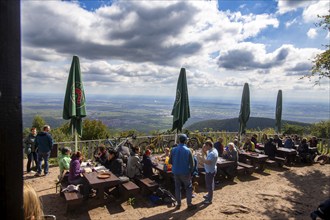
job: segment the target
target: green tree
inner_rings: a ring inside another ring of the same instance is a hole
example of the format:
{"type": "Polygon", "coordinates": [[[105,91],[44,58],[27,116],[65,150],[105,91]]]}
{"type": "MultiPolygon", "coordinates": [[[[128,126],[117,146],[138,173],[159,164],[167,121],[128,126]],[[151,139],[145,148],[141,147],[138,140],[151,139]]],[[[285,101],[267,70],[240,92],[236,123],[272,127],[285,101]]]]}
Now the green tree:
{"type": "Polygon", "coordinates": [[[45,121],[40,115],[36,115],[33,120],[32,124],[33,125],[31,126],[36,128],[39,133],[40,130],[41,132],[43,127],[46,123],[45,121]]]}
{"type": "Polygon", "coordinates": [[[294,125],[286,123],[283,125],[282,132],[285,134],[295,134],[302,135],[306,133],[307,131],[308,133],[308,128],[306,127],[301,126],[297,125],[294,125]]]}
{"type": "MultiPolygon", "coordinates": [[[[322,53],[316,55],[313,61],[313,65],[311,74],[305,76],[302,78],[306,77],[310,78],[316,76],[319,78],[314,83],[319,84],[321,79],[324,78],[330,78],[330,45],[328,44],[324,45],[326,50],[322,53]]],[[[328,15],[321,16],[317,16],[323,20],[318,23],[316,25],[316,26],[321,27],[329,33],[330,31],[330,9],[328,15]]]]}
{"type": "Polygon", "coordinates": [[[330,120],[326,120],[328,121],[323,121],[316,123],[311,126],[311,135],[315,136],[319,138],[325,138],[330,139],[330,120]]]}
{"type": "Polygon", "coordinates": [[[108,137],[109,135],[108,129],[107,127],[102,121],[98,120],[92,120],[87,119],[83,120],[83,130],[81,140],[86,140],[105,139],[107,135],[108,137]]]}

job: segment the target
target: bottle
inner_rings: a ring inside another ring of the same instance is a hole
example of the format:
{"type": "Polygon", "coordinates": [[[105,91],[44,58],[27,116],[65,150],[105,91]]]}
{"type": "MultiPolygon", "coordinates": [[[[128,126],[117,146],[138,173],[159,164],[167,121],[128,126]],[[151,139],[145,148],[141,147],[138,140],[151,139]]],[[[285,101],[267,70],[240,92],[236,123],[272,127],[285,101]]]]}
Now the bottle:
{"type": "Polygon", "coordinates": [[[167,165],[165,163],[163,169],[166,173],[167,171],[167,165]]]}

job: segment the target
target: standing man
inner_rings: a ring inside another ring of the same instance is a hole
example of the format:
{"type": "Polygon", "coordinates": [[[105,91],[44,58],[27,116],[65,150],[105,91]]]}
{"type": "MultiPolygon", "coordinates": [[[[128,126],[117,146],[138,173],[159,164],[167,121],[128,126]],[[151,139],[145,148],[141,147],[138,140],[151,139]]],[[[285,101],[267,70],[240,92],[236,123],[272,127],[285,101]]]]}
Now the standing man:
{"type": "Polygon", "coordinates": [[[36,167],[37,165],[37,160],[38,162],[37,156],[35,144],[35,140],[37,133],[37,131],[35,127],[32,127],[30,131],[31,131],[29,135],[25,138],[24,142],[25,146],[25,152],[28,158],[27,165],[27,173],[35,173],[31,168],[31,164],[34,160],[36,167]]]}
{"type": "Polygon", "coordinates": [[[35,143],[37,148],[38,148],[38,154],[37,173],[34,175],[38,177],[41,176],[42,168],[42,160],[44,160],[44,174],[47,175],[48,175],[49,171],[49,164],[48,162],[52,148],[53,144],[53,140],[50,134],[49,135],[50,127],[49,125],[44,125],[43,127],[43,131],[38,133],[36,137],[35,143]]]}
{"type": "Polygon", "coordinates": [[[204,168],[206,173],[205,176],[205,183],[208,193],[208,194],[204,196],[204,204],[210,204],[212,203],[214,187],[214,178],[217,172],[217,167],[218,151],[213,147],[213,143],[209,140],[205,142],[203,146],[202,151],[204,155],[205,156],[201,157],[201,162],[204,163],[204,168]],[[205,157],[206,154],[206,159],[205,157]]]}
{"type": "Polygon", "coordinates": [[[174,176],[175,184],[175,195],[177,202],[176,208],[179,209],[181,208],[181,186],[184,185],[186,193],[187,209],[190,210],[196,209],[196,205],[192,205],[192,177],[191,175],[193,171],[194,165],[192,153],[186,145],[187,137],[184,133],[179,136],[179,145],[173,148],[170,154],[169,164],[172,164],[172,172],[174,176]]]}

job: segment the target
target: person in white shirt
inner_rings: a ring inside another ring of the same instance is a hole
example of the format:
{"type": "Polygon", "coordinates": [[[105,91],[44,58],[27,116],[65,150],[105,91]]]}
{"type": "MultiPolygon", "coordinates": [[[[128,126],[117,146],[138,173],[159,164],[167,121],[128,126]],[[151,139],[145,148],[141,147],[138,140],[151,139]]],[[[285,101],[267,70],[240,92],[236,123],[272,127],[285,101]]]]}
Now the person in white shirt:
{"type": "Polygon", "coordinates": [[[203,164],[204,162],[204,168],[206,173],[205,176],[205,182],[206,188],[208,192],[204,197],[204,204],[210,204],[212,203],[214,187],[215,184],[214,179],[217,172],[217,167],[218,151],[214,148],[213,143],[214,142],[207,140],[204,144],[202,150],[204,157],[201,158],[203,164]]]}
{"type": "Polygon", "coordinates": [[[139,155],[140,153],[140,148],[137,146],[132,148],[133,152],[131,156],[128,158],[127,167],[127,176],[132,179],[136,178],[140,176],[141,176],[142,165],[141,162],[139,155]]]}

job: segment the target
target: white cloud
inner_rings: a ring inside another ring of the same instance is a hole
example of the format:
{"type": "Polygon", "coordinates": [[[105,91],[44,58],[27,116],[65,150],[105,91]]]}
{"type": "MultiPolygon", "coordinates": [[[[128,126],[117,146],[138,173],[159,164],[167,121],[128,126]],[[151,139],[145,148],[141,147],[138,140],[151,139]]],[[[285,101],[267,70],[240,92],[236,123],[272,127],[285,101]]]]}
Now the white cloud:
{"type": "Polygon", "coordinates": [[[317,35],[317,30],[314,28],[310,28],[307,33],[307,36],[312,39],[314,39],[317,35]]]}
{"type": "MultiPolygon", "coordinates": [[[[57,92],[64,93],[72,55],[79,55],[83,79],[86,92],[95,93],[124,94],[145,94],[174,95],[178,75],[181,67],[186,67],[190,96],[198,96],[241,95],[241,86],[247,81],[252,87],[257,88],[256,95],[260,96],[270,91],[276,91],[281,87],[294,94],[292,87],[301,84],[299,77],[310,70],[311,60],[320,50],[313,48],[302,48],[298,45],[288,45],[284,42],[270,52],[268,47],[254,38],[270,30],[274,32],[280,31],[279,20],[272,14],[243,14],[239,12],[219,11],[216,1],[153,1],[151,5],[149,1],[116,1],[110,6],[104,6],[94,11],[88,11],[71,2],[61,1],[22,1],[22,64],[23,92],[57,92]]],[[[297,7],[306,7],[306,0],[303,5],[295,1],[290,5],[280,1],[282,12],[297,7]]],[[[295,17],[285,23],[289,26],[298,21],[295,17]]],[[[314,89],[307,91],[311,94],[319,94],[320,90],[314,89]]]]}
{"type": "Polygon", "coordinates": [[[311,1],[311,3],[308,7],[307,6],[303,12],[303,18],[305,22],[309,22],[313,23],[318,22],[319,18],[316,16],[320,15],[319,16],[327,15],[330,8],[330,1],[322,0],[318,0],[320,1],[311,1]]]}
{"type": "Polygon", "coordinates": [[[291,11],[295,11],[299,8],[303,8],[310,4],[310,1],[306,1],[288,0],[277,0],[278,2],[278,13],[283,14],[291,11]]]}

